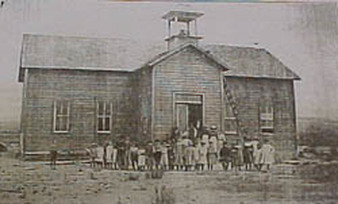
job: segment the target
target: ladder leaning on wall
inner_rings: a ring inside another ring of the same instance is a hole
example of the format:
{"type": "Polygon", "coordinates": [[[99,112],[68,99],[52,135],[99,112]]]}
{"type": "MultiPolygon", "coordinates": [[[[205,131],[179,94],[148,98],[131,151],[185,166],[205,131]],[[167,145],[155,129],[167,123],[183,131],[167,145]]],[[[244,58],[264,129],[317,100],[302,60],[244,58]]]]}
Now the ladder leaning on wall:
{"type": "Polygon", "coordinates": [[[232,92],[227,84],[226,78],[224,76],[223,78],[223,82],[225,97],[226,97],[229,104],[231,108],[233,114],[235,118],[237,131],[237,134],[242,141],[243,139],[242,137],[243,135],[241,123],[238,116],[239,114],[238,107],[238,103],[234,97],[232,93],[232,92]]]}

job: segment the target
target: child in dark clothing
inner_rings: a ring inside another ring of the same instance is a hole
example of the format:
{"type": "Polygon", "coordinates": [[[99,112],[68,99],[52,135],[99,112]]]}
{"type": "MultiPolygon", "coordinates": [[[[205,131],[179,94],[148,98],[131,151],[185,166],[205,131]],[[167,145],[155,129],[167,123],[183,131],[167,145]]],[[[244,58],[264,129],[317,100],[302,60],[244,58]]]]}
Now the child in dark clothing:
{"type": "Polygon", "coordinates": [[[130,158],[132,165],[132,167],[134,171],[138,170],[138,149],[137,145],[133,144],[132,145],[130,149],[130,158]]]}
{"type": "Polygon", "coordinates": [[[226,141],[224,141],[223,146],[220,151],[220,161],[222,165],[224,171],[225,169],[225,172],[228,168],[228,166],[231,161],[231,151],[229,147],[227,145],[226,141]]]}
{"type": "Polygon", "coordinates": [[[154,157],[154,153],[153,144],[150,142],[148,142],[148,146],[147,144],[145,151],[146,149],[146,162],[147,170],[148,170],[152,171],[153,169],[154,158],[152,157],[154,157]]]}
{"type": "Polygon", "coordinates": [[[233,144],[230,151],[231,153],[230,152],[231,158],[231,165],[234,170],[235,168],[235,172],[237,172],[239,168],[239,163],[238,150],[236,146],[234,145],[236,144],[233,144]]]}
{"type": "Polygon", "coordinates": [[[160,169],[161,156],[162,152],[161,153],[162,148],[161,144],[159,140],[156,140],[154,146],[154,155],[155,167],[156,169],[160,169]]]}
{"type": "Polygon", "coordinates": [[[251,170],[253,161],[252,154],[252,147],[247,144],[244,144],[243,153],[243,159],[246,171],[247,170],[251,170]]]}
{"type": "Polygon", "coordinates": [[[55,170],[56,169],[57,153],[56,145],[54,144],[51,145],[50,155],[51,161],[50,159],[50,164],[51,168],[55,170]]]}

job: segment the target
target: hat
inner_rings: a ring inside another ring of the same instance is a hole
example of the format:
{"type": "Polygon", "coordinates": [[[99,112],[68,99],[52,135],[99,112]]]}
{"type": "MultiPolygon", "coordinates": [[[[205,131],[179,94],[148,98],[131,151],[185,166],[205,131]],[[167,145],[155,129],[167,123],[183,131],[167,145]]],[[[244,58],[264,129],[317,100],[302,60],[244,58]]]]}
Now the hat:
{"type": "Polygon", "coordinates": [[[217,130],[217,129],[216,125],[211,125],[210,129],[213,130],[217,130]]]}

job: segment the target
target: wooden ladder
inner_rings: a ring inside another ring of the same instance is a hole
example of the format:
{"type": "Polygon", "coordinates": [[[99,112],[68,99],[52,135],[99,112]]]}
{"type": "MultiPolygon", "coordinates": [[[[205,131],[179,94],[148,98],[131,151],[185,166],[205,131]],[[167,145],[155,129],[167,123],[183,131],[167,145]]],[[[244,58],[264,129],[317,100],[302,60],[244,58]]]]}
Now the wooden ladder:
{"type": "Polygon", "coordinates": [[[237,131],[237,135],[241,138],[242,134],[242,130],[241,123],[238,116],[239,113],[238,108],[238,104],[231,91],[227,84],[225,77],[223,77],[223,81],[224,91],[226,97],[236,121],[237,131]]]}

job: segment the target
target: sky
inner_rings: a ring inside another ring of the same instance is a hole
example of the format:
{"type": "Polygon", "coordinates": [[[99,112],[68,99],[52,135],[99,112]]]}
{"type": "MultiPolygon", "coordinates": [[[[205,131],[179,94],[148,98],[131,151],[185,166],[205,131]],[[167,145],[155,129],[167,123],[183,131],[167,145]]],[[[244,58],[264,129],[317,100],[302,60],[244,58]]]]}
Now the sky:
{"type": "Polygon", "coordinates": [[[255,43],[268,50],[303,79],[295,82],[296,108],[298,117],[314,117],[338,120],[338,6],[335,2],[300,3],[213,3],[201,2],[197,3],[185,2],[122,2],[99,0],[6,0],[4,6],[0,8],[0,122],[13,121],[20,121],[21,108],[22,84],[18,82],[18,76],[21,42],[23,33],[96,37],[130,39],[148,42],[163,42],[166,35],[166,23],[161,17],[170,10],[176,10],[197,11],[205,14],[198,20],[198,33],[204,37],[202,43],[254,46],[255,43]]]}

